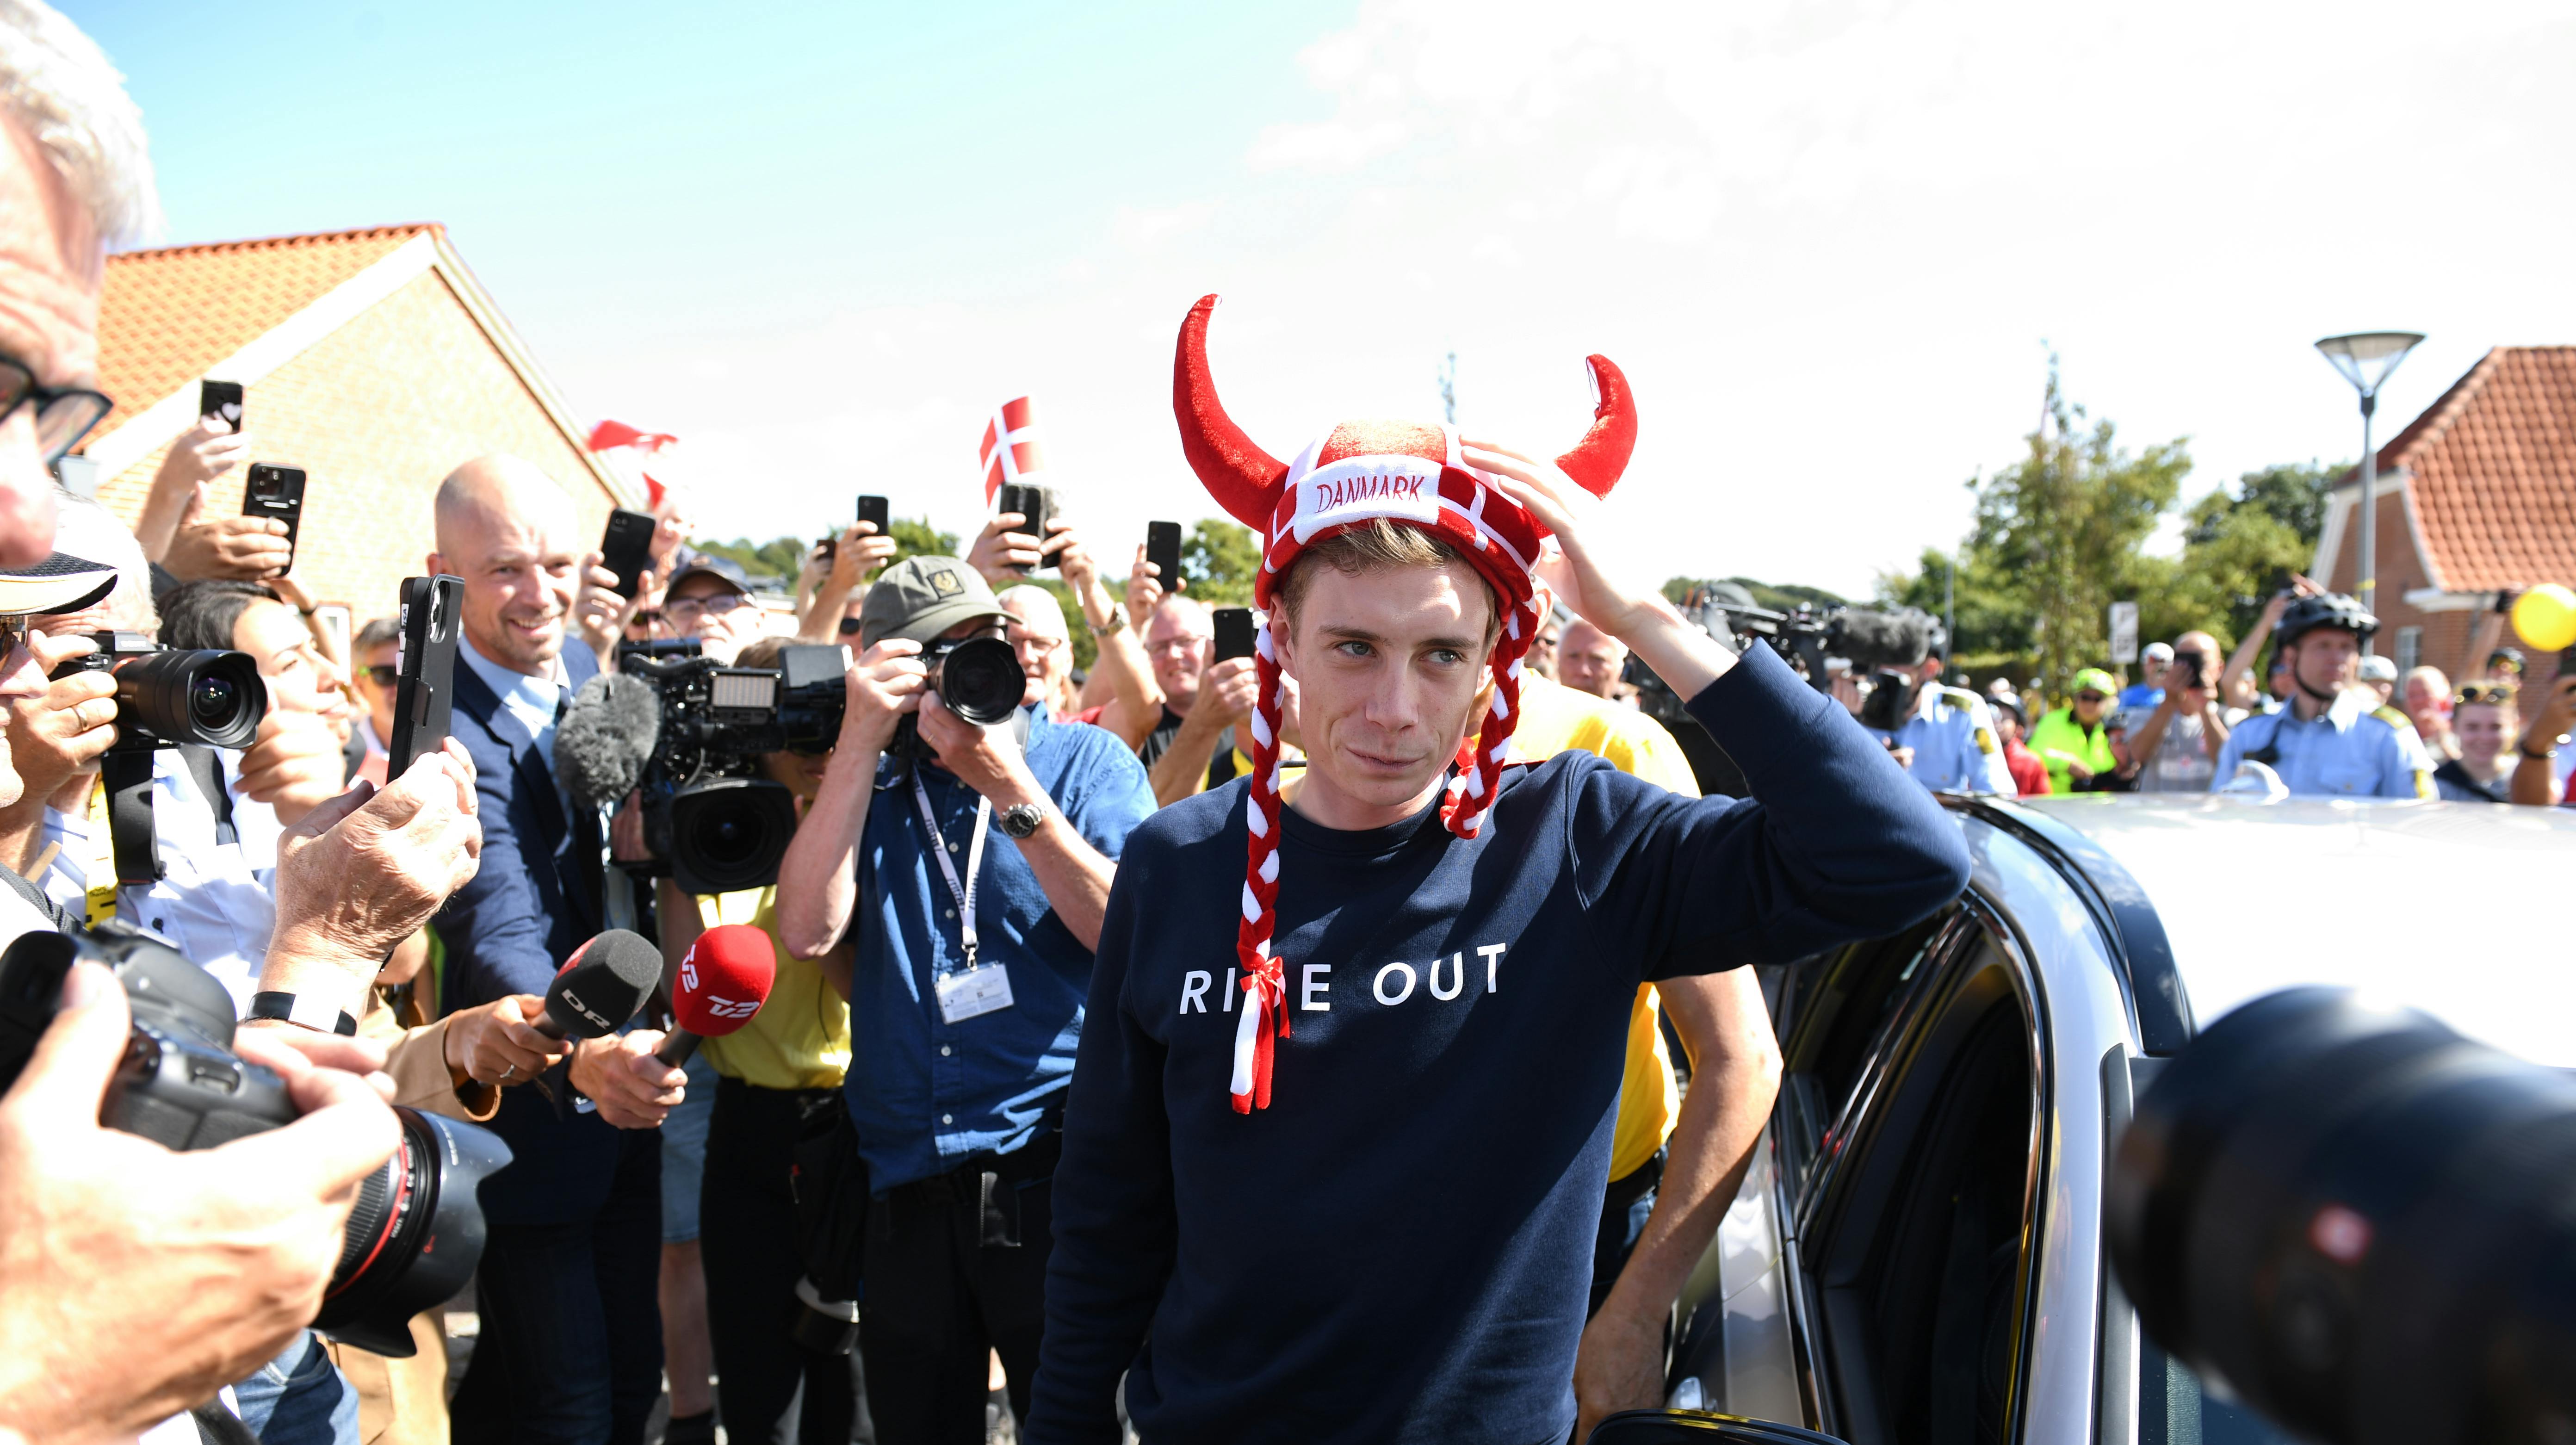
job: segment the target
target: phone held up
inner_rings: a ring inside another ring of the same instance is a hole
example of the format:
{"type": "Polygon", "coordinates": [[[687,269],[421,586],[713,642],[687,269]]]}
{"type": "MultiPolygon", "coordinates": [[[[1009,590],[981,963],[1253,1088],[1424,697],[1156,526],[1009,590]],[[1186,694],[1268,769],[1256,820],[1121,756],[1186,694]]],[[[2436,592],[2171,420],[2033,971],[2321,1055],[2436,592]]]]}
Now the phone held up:
{"type": "Polygon", "coordinates": [[[1180,578],[1181,527],[1177,522],[1153,521],[1148,524],[1145,559],[1157,568],[1157,582],[1167,595],[1174,591],[1180,578]]]}
{"type": "Polygon", "coordinates": [[[220,416],[234,434],[240,434],[243,426],[245,392],[242,382],[201,380],[198,416],[220,416]]]}
{"type": "Polygon", "coordinates": [[[283,522],[289,551],[289,565],[277,575],[292,569],[308,475],[303,469],[267,463],[254,463],[249,470],[244,493],[243,515],[269,517],[283,522]]]}
{"type": "MultiPolygon", "coordinates": [[[[873,525],[875,535],[887,535],[890,530],[890,499],[880,495],[862,494],[857,497],[855,521],[873,525]]],[[[835,561],[837,550],[837,537],[826,537],[818,543],[816,555],[827,565],[835,561]]]]}
{"type": "MultiPolygon", "coordinates": [[[[1045,487],[1011,482],[1002,486],[997,494],[997,513],[1019,513],[1024,520],[1015,530],[1038,538],[1042,548],[1048,536],[1048,526],[1055,510],[1053,490],[1045,487]]],[[[1022,575],[1037,570],[1054,570],[1056,565],[1052,559],[1041,561],[1037,566],[1016,568],[1022,575]]]]}
{"type": "Polygon", "coordinates": [[[1244,607],[1220,607],[1212,612],[1213,638],[1213,662],[1254,655],[1255,649],[1255,626],[1252,610],[1244,607]]]}
{"type": "Polygon", "coordinates": [[[631,601],[638,593],[641,574],[650,566],[650,550],[657,523],[653,514],[620,508],[611,512],[601,546],[603,566],[617,574],[618,579],[612,590],[631,601]]]}
{"type": "Polygon", "coordinates": [[[453,699],[452,679],[461,631],[462,579],[451,575],[405,578],[399,596],[395,705],[392,735],[388,739],[387,781],[399,779],[416,757],[441,749],[450,731],[453,699]]]}

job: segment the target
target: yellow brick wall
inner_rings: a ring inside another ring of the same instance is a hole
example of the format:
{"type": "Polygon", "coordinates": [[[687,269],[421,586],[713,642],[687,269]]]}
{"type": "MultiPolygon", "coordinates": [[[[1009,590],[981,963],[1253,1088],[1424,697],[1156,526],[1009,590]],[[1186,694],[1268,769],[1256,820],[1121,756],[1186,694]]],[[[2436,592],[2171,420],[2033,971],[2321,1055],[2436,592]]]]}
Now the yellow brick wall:
{"type": "MultiPolygon", "coordinates": [[[[614,502],[437,270],[418,276],[247,390],[246,412],[257,460],[303,467],[308,475],[295,570],[320,602],[348,605],[356,624],[394,612],[401,578],[420,574],[432,541],[431,503],[439,481],[456,466],[481,454],[504,451],[536,463],[573,498],[584,540],[597,538],[614,502]]],[[[166,445],[102,485],[100,497],[131,526],[167,449],[166,445]]],[[[218,481],[208,515],[234,515],[241,510],[246,465],[218,481]]]]}

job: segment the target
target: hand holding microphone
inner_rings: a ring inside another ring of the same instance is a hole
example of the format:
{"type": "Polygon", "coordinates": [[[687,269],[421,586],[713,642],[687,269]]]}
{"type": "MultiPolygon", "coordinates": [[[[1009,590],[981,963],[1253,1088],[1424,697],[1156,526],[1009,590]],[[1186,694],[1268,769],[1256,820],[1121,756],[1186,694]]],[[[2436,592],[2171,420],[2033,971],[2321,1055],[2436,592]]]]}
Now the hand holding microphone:
{"type": "Polygon", "coordinates": [[[702,933],[681,962],[672,1001],[676,1025],[653,1055],[662,1063],[676,1067],[692,1055],[703,1037],[722,1037],[743,1027],[765,1002],[775,979],[775,951],[769,934],[747,925],[720,925],[702,933]]]}

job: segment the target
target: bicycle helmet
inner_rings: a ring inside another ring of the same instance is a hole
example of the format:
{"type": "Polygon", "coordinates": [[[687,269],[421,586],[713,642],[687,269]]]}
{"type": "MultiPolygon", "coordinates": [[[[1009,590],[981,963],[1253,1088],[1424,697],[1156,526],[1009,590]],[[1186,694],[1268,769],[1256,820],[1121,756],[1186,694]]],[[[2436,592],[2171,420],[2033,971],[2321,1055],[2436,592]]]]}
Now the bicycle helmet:
{"type": "Polygon", "coordinates": [[[2339,593],[2298,597],[2285,610],[2275,630],[2275,640],[2280,647],[2286,648],[2294,644],[2306,633],[2323,628],[2333,628],[2353,633],[2357,638],[2375,634],[2379,624],[2376,618],[2363,610],[2354,598],[2339,593]]]}

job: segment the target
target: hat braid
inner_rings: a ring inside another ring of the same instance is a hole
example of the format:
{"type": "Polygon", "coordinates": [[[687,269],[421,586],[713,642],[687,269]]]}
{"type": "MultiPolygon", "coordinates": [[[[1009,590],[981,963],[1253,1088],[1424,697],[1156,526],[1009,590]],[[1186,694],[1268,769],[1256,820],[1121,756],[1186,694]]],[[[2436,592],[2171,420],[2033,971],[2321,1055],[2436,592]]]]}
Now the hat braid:
{"type": "Polygon", "coordinates": [[[1443,817],[1453,834],[1463,839],[1476,838],[1492,805],[1499,776],[1515,728],[1523,671],[1523,658],[1537,631],[1537,614],[1534,597],[1518,603],[1509,614],[1492,659],[1495,686],[1488,712],[1477,735],[1473,767],[1464,767],[1450,783],[1443,805],[1443,817]]]}
{"type": "Polygon", "coordinates": [[[1275,1038],[1290,1035],[1284,1000],[1283,967],[1271,954],[1279,876],[1280,786],[1279,749],[1281,674],[1268,616],[1262,617],[1256,636],[1257,699],[1249,723],[1253,738],[1252,773],[1246,792],[1247,867],[1237,945],[1244,995],[1235,1044],[1232,1106],[1238,1114],[1269,1106],[1275,1038]]]}

